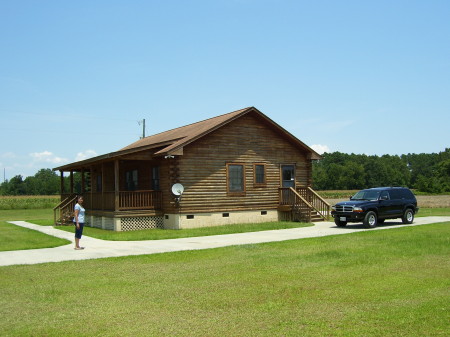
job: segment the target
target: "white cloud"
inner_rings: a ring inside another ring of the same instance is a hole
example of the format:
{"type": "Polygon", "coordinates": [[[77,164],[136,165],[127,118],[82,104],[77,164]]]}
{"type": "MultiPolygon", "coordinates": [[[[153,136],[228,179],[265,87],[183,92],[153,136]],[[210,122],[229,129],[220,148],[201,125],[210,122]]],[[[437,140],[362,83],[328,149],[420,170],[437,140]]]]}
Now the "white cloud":
{"type": "Polygon", "coordinates": [[[326,152],[328,153],[330,152],[330,148],[326,145],[316,144],[310,146],[313,150],[320,154],[322,154],[326,152]]]}
{"type": "Polygon", "coordinates": [[[75,159],[75,161],[80,161],[97,156],[97,153],[93,150],[85,150],[87,151],[77,153],[77,155],[75,159]]]}
{"type": "Polygon", "coordinates": [[[42,151],[44,152],[40,152],[30,153],[30,155],[34,160],[34,162],[42,162],[56,164],[60,164],[68,162],[69,161],[65,158],[59,157],[48,151],[42,151]]]}

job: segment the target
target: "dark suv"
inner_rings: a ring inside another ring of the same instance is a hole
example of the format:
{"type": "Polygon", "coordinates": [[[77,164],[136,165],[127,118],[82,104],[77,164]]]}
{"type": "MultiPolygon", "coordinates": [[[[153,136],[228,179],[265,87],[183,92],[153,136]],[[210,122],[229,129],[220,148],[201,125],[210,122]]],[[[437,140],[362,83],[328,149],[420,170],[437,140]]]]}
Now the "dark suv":
{"type": "Polygon", "coordinates": [[[363,222],[364,226],[368,228],[372,228],[376,227],[378,223],[382,223],[387,219],[401,218],[404,224],[409,224],[413,223],[414,215],[418,212],[417,201],[413,193],[408,188],[398,187],[378,187],[359,191],[348,201],[338,203],[332,207],[332,214],[335,224],[340,227],[346,226],[350,222],[363,222]]]}

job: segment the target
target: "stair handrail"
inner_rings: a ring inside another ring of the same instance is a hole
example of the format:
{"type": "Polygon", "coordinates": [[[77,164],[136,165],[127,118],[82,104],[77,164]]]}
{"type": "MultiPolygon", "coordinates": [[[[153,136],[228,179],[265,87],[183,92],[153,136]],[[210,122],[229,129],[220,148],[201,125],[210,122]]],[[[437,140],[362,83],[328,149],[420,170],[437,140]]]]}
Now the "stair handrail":
{"type": "MultiPolygon", "coordinates": [[[[78,195],[76,194],[71,194],[63,200],[56,206],[53,208],[54,216],[54,223],[56,226],[56,214],[57,210],[61,211],[61,209],[63,209],[69,206],[70,204],[71,203],[75,201],[78,195]]],[[[60,215],[61,217],[61,212],[60,215]]]]}
{"type": "Polygon", "coordinates": [[[311,209],[314,208],[309,202],[305,199],[292,187],[289,187],[290,191],[297,197],[295,198],[294,199],[293,204],[292,206],[294,210],[297,202],[297,198],[298,199],[304,204],[308,207],[309,210],[307,220],[309,222],[311,222],[311,209]]]}
{"type": "Polygon", "coordinates": [[[312,204],[311,204],[305,199],[292,187],[290,187],[290,190],[303,202],[310,208],[314,208],[312,204]]]}
{"type": "Polygon", "coordinates": [[[327,209],[327,213],[326,215],[324,214],[319,210],[318,210],[313,206],[314,209],[324,218],[329,219],[331,207],[331,205],[325,200],[315,191],[310,187],[308,186],[307,188],[309,192],[310,192],[316,196],[324,205],[327,209]]]}
{"type": "Polygon", "coordinates": [[[69,203],[74,201],[76,199],[77,195],[78,194],[71,194],[63,200],[56,206],[52,209],[55,210],[58,208],[62,208],[66,207],[69,203]],[[64,206],[61,205],[64,204],[64,206]]]}

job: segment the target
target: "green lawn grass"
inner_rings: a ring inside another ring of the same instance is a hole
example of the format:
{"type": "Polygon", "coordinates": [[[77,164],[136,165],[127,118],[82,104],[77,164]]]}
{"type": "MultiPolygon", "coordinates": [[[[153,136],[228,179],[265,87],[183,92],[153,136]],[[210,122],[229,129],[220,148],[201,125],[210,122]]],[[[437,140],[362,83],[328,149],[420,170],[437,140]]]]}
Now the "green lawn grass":
{"type": "Polygon", "coordinates": [[[52,223],[53,216],[52,209],[31,209],[15,210],[0,210],[0,251],[19,250],[27,249],[50,248],[68,244],[70,242],[66,240],[46,235],[40,232],[21,227],[7,223],[7,221],[23,220],[38,224],[43,223],[52,223]]]}
{"type": "MultiPolygon", "coordinates": [[[[293,222],[271,222],[267,223],[247,224],[240,224],[232,225],[179,230],[170,230],[154,229],[124,232],[117,232],[88,227],[84,227],[84,235],[106,240],[119,241],[157,240],[178,238],[216,235],[267,230],[293,228],[311,226],[312,224],[293,222]]],[[[5,220],[26,220],[35,224],[46,226],[53,225],[52,209],[46,209],[40,210],[0,210],[0,251],[25,249],[44,248],[53,247],[63,245],[69,243],[65,240],[57,239],[38,232],[6,223],[5,220]]],[[[58,226],[56,228],[70,232],[74,232],[74,226],[58,226]]]]}
{"type": "Polygon", "coordinates": [[[0,221],[0,251],[20,250],[44,248],[50,248],[65,245],[70,243],[70,241],[64,239],[53,237],[37,231],[10,224],[4,221],[0,221]]]}
{"type": "Polygon", "coordinates": [[[33,224],[35,220],[45,220],[45,223],[49,225],[53,225],[53,210],[50,208],[45,208],[43,209],[18,209],[4,210],[0,210],[0,221],[10,221],[19,220],[28,221],[32,220],[33,224]]]}
{"type": "Polygon", "coordinates": [[[142,256],[5,267],[0,267],[1,310],[0,331],[7,336],[448,336],[450,260],[450,223],[443,223],[309,239],[142,256]]]}
{"type": "MultiPolygon", "coordinates": [[[[180,230],[154,230],[156,229],[125,232],[116,232],[89,227],[85,227],[84,234],[93,237],[105,240],[122,241],[154,240],[215,235],[266,230],[290,228],[309,226],[312,224],[308,224],[293,222],[274,222],[270,223],[249,224],[222,226],[180,230]]],[[[38,225],[53,226],[53,216],[52,209],[27,209],[25,210],[0,210],[0,251],[25,249],[44,248],[67,244],[67,241],[51,237],[45,238],[45,234],[6,224],[5,220],[26,220],[38,225]]],[[[426,208],[421,210],[417,216],[446,216],[450,215],[450,208],[426,208]]],[[[59,226],[56,228],[72,232],[74,231],[73,226],[59,226]]]]}
{"type": "MultiPolygon", "coordinates": [[[[116,241],[129,241],[152,240],[173,239],[178,238],[206,236],[227,234],[271,230],[305,227],[312,226],[313,224],[294,222],[268,222],[266,223],[259,223],[239,224],[219,226],[177,230],[161,229],[152,229],[132,231],[122,232],[117,232],[89,227],[84,227],[84,234],[98,239],[116,241]]],[[[71,232],[74,230],[72,226],[60,226],[56,228],[71,232]]]]}
{"type": "Polygon", "coordinates": [[[418,213],[414,216],[418,217],[435,216],[450,216],[450,208],[420,208],[418,213]]]}

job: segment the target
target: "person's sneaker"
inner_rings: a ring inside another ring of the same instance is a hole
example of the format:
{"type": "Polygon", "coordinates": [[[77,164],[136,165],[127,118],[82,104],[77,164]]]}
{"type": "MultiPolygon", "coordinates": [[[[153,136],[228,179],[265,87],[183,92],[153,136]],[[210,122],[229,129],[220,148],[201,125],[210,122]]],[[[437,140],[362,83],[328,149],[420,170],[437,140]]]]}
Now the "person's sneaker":
{"type": "Polygon", "coordinates": [[[82,250],[85,248],[83,247],[76,247],[73,249],[78,250],[82,250]]]}

